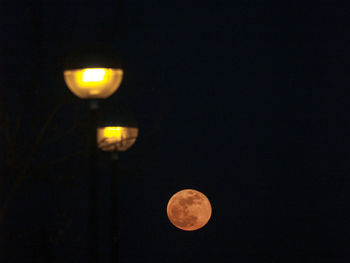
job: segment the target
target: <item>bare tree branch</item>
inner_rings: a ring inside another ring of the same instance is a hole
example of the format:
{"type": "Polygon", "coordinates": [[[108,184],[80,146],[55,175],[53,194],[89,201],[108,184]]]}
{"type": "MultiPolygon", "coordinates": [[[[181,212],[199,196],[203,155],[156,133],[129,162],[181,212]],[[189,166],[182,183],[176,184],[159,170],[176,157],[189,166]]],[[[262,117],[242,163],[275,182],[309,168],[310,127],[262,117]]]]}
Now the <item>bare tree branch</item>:
{"type": "Polygon", "coordinates": [[[28,158],[24,161],[23,168],[23,175],[26,175],[30,165],[33,159],[35,154],[37,151],[39,147],[43,137],[48,127],[52,121],[54,117],[59,110],[62,106],[63,105],[63,101],[61,99],[60,102],[59,102],[51,113],[47,120],[45,121],[40,130],[35,140],[31,150],[29,154],[28,153],[28,158]]]}

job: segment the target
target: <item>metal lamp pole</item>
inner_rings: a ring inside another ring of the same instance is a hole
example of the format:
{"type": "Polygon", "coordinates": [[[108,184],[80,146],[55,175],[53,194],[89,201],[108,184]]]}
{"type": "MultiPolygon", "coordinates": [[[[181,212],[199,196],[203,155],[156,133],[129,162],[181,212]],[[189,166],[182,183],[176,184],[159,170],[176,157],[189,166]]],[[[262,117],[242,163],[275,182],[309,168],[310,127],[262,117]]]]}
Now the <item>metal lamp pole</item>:
{"type": "Polygon", "coordinates": [[[119,224],[118,203],[118,193],[119,193],[118,189],[119,185],[119,156],[118,151],[116,151],[111,153],[112,173],[111,175],[112,197],[111,203],[112,207],[112,211],[111,234],[111,262],[113,263],[117,263],[118,261],[119,236],[118,229],[119,224]]]}
{"type": "Polygon", "coordinates": [[[89,206],[88,229],[89,237],[88,235],[89,263],[98,263],[98,200],[98,195],[97,191],[98,187],[97,164],[98,159],[96,140],[96,133],[98,122],[98,102],[95,100],[91,100],[90,104],[89,141],[89,177],[88,184],[89,206]]]}

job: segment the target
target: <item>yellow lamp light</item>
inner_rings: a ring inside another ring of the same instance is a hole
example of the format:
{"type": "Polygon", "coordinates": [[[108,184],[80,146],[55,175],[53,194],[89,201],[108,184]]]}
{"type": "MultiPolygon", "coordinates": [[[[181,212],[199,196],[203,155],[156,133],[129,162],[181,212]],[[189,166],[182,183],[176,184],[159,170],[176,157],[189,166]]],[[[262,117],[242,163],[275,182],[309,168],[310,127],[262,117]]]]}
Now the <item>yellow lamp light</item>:
{"type": "Polygon", "coordinates": [[[83,69],[68,69],[64,71],[64,78],[66,83],[68,87],[74,94],[80,98],[85,99],[97,99],[106,98],[110,96],[117,90],[121,83],[123,75],[123,70],[119,68],[116,69],[112,68],[85,68],[83,69]]]}
{"type": "Polygon", "coordinates": [[[104,151],[125,151],[131,147],[135,142],[137,138],[138,134],[138,127],[110,126],[106,127],[101,127],[97,129],[97,143],[99,148],[104,151]]]}

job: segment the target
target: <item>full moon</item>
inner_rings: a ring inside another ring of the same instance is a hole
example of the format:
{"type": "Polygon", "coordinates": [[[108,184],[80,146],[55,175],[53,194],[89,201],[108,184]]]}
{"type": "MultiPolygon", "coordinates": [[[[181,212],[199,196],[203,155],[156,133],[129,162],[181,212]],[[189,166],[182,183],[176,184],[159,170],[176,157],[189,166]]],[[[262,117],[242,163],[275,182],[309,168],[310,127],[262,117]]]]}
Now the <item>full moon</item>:
{"type": "Polygon", "coordinates": [[[178,192],[173,195],[170,199],[167,206],[167,214],[170,221],[174,226],[180,229],[187,231],[192,231],[197,230],[201,228],[206,225],[209,220],[211,216],[212,210],[211,205],[207,197],[202,193],[196,190],[190,189],[186,189],[178,192]]]}

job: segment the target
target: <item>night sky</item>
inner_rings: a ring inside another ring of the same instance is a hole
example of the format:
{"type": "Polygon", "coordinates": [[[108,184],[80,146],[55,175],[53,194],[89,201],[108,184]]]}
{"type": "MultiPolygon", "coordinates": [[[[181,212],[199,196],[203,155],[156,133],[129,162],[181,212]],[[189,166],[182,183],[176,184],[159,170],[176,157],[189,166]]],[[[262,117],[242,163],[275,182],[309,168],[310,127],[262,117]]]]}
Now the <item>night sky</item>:
{"type": "MultiPolygon", "coordinates": [[[[74,46],[96,42],[106,42],[120,55],[125,75],[119,90],[103,103],[117,107],[137,119],[140,131],[138,140],[130,150],[120,155],[119,213],[120,217],[120,262],[333,262],[349,262],[350,258],[350,94],[350,5],[348,1],[229,1],[117,1],[15,1],[1,0],[0,5],[0,37],[1,93],[0,161],[2,177],[0,182],[0,262],[87,262],[88,176],[88,157],[86,153],[88,111],[88,102],[77,99],[67,88],[63,80],[62,67],[66,56],[74,46]],[[185,188],[197,189],[207,195],[213,207],[213,216],[205,228],[192,232],[181,231],[172,225],[166,215],[166,203],[174,193],[185,188]],[[18,187],[13,190],[19,171],[28,166],[31,172],[18,187]],[[9,159],[15,172],[10,176],[4,166],[9,159]],[[39,140],[35,139],[49,118],[50,122],[39,140]]],[[[101,263],[109,257],[107,236],[110,223],[108,180],[111,170],[108,154],[100,152],[98,163],[100,183],[100,245],[101,263]]]]}

